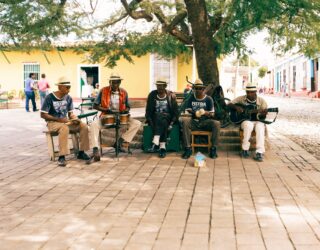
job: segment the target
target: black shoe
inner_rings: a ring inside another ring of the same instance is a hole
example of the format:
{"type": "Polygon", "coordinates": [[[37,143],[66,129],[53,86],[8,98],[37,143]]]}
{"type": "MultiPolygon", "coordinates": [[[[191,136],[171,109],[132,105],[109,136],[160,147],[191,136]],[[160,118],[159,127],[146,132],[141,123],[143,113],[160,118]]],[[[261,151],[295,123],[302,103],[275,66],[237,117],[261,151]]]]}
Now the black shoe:
{"type": "Polygon", "coordinates": [[[99,149],[98,148],[94,148],[93,151],[93,159],[95,162],[100,161],[100,156],[99,149]]]}
{"type": "Polygon", "coordinates": [[[166,156],[166,149],[162,148],[159,150],[159,157],[161,158],[165,158],[166,156]]]}
{"type": "Polygon", "coordinates": [[[67,164],[64,156],[60,156],[58,160],[58,166],[63,167],[65,167],[67,164]]]}
{"type": "Polygon", "coordinates": [[[209,155],[210,158],[215,159],[218,157],[216,150],[216,147],[212,147],[210,150],[209,155]]]}
{"type": "Polygon", "coordinates": [[[89,161],[91,158],[83,151],[79,151],[78,156],[77,154],[77,159],[79,159],[89,161]]]}
{"type": "Polygon", "coordinates": [[[264,154],[260,153],[257,152],[254,158],[254,160],[261,162],[263,161],[263,155],[264,154]]]}
{"type": "Polygon", "coordinates": [[[155,153],[159,151],[159,145],[157,145],[153,143],[151,147],[146,150],[148,153],[155,153]]]}
{"type": "Polygon", "coordinates": [[[191,157],[190,156],[192,155],[192,149],[190,148],[186,148],[182,156],[183,159],[187,159],[191,157]]]}
{"type": "Polygon", "coordinates": [[[249,158],[250,156],[248,150],[242,150],[240,154],[242,158],[249,158]]]}
{"type": "Polygon", "coordinates": [[[35,109],[35,110],[32,111],[35,112],[39,111],[39,109],[35,109]]]}

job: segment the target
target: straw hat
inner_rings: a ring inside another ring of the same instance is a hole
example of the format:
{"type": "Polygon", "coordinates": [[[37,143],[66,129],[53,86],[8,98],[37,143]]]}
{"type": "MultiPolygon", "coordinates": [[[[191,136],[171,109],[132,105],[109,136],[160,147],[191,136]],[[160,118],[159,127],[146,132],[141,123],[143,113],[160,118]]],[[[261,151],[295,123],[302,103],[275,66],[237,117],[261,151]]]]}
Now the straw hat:
{"type": "Polygon", "coordinates": [[[245,90],[251,92],[249,91],[255,92],[253,91],[257,91],[257,87],[256,84],[252,83],[248,83],[245,90]]]}
{"type": "Polygon", "coordinates": [[[67,86],[71,86],[71,82],[70,81],[67,77],[63,76],[59,78],[58,77],[57,83],[56,81],[55,85],[67,86]]]}
{"type": "Polygon", "coordinates": [[[157,79],[155,84],[157,85],[161,85],[166,84],[167,86],[168,82],[165,78],[159,78],[157,79]]]}
{"type": "Polygon", "coordinates": [[[123,80],[123,77],[122,79],[118,73],[111,73],[110,78],[109,76],[109,81],[114,81],[121,80],[119,81],[123,80]]]}
{"type": "Polygon", "coordinates": [[[196,79],[193,85],[196,89],[196,87],[201,87],[205,88],[206,87],[203,83],[201,79],[196,79]]]}

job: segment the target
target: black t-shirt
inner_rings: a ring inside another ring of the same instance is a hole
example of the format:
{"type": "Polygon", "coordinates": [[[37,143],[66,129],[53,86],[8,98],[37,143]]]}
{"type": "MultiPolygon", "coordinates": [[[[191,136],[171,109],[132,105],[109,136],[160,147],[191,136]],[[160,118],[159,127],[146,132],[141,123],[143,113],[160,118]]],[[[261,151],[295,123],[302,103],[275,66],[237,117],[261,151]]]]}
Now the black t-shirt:
{"type": "Polygon", "coordinates": [[[159,98],[159,97],[157,94],[155,101],[156,101],[155,110],[158,113],[169,113],[169,106],[167,98],[167,96],[166,96],[163,98],[159,98]]]}
{"type": "Polygon", "coordinates": [[[204,95],[206,96],[202,99],[198,99],[194,96],[196,95],[192,95],[189,99],[186,105],[186,109],[190,109],[190,108],[195,112],[200,109],[204,109],[205,111],[214,112],[214,107],[213,100],[210,96],[204,95]]]}
{"type": "Polygon", "coordinates": [[[70,95],[65,95],[61,100],[52,93],[48,94],[50,95],[47,95],[41,108],[41,112],[46,113],[55,117],[62,118],[66,118],[69,112],[73,110],[73,103],[72,99],[70,95]]]}

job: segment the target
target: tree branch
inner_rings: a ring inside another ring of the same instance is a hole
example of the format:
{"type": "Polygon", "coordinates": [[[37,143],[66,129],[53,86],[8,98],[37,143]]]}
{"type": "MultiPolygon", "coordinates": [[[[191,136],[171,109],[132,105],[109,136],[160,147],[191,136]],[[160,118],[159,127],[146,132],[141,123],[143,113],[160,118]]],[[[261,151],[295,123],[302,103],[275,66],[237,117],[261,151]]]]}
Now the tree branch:
{"type": "Polygon", "coordinates": [[[163,32],[169,33],[170,34],[174,36],[180,41],[186,44],[192,44],[192,39],[190,35],[178,29],[177,26],[178,24],[183,23],[183,21],[187,15],[187,11],[185,9],[180,11],[173,19],[170,23],[168,21],[164,14],[159,6],[155,6],[154,9],[154,13],[157,18],[161,24],[163,32]]]}
{"type": "Polygon", "coordinates": [[[129,5],[126,0],[121,0],[121,2],[129,16],[136,20],[137,19],[144,19],[149,22],[153,20],[153,16],[149,14],[144,10],[136,11],[134,10],[135,6],[141,2],[143,1],[141,0],[133,0],[129,5]]]}

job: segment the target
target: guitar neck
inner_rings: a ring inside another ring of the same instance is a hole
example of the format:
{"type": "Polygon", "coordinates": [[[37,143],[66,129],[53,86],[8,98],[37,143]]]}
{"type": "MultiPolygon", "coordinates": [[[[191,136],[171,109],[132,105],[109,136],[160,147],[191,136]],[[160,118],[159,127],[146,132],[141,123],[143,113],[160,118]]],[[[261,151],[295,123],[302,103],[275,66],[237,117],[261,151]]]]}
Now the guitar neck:
{"type": "MultiPolygon", "coordinates": [[[[251,114],[257,113],[262,112],[260,111],[264,109],[252,109],[254,110],[249,110],[248,113],[251,114]]],[[[278,108],[269,108],[268,107],[267,112],[278,112],[278,108]]]]}

